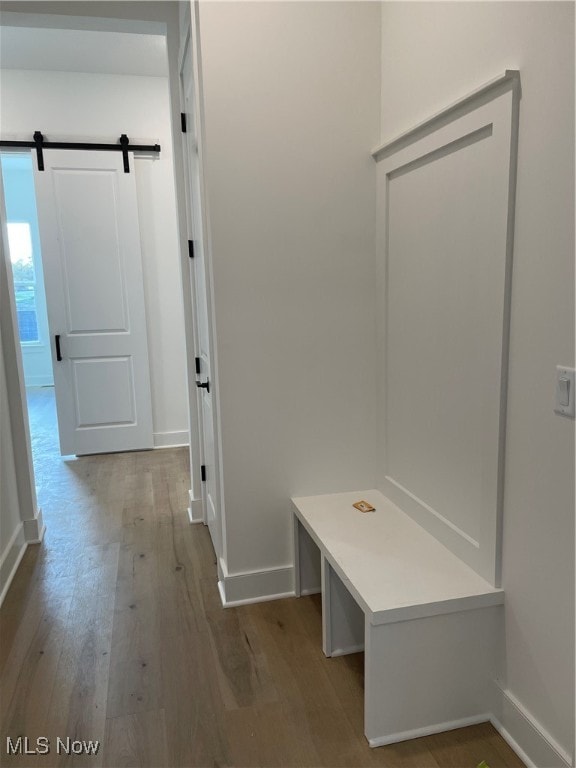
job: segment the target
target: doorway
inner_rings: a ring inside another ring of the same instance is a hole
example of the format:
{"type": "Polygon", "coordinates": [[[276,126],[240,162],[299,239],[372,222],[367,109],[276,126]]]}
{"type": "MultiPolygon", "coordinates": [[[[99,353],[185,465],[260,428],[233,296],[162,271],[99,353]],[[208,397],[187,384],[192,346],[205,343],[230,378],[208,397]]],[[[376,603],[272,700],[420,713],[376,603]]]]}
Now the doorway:
{"type": "MultiPolygon", "coordinates": [[[[192,478],[188,513],[190,522],[207,522],[205,488],[210,482],[210,498],[214,499],[221,528],[221,450],[218,428],[214,428],[214,451],[204,451],[200,443],[207,437],[200,421],[199,395],[210,395],[213,421],[218,423],[217,381],[201,378],[198,385],[210,385],[210,391],[195,388],[195,358],[197,354],[196,313],[189,238],[205,238],[206,232],[186,232],[186,202],[180,113],[183,107],[178,94],[184,42],[187,34],[194,38],[194,79],[198,79],[197,13],[190,18],[191,6],[163,3],[133,3],[129,11],[123,3],[106,3],[105,19],[92,14],[105,4],[75,3],[75,17],[60,16],[46,5],[28,4],[24,13],[18,3],[6,3],[0,33],[5,44],[7,25],[13,42],[3,45],[2,138],[28,138],[38,129],[51,141],[109,141],[123,132],[135,143],[159,143],[163,149],[159,159],[142,158],[134,168],[142,233],[142,255],[151,365],[151,387],[155,448],[189,445],[192,478]],[[213,452],[214,464],[206,458],[213,452]]],[[[202,156],[202,138],[194,149],[202,156]]],[[[217,379],[215,359],[212,376],[217,379]]],[[[212,322],[208,300],[208,323],[212,322]]]]}
{"type": "MultiPolygon", "coordinates": [[[[144,155],[130,159],[130,173],[124,177],[134,185],[137,199],[145,313],[132,324],[147,334],[152,419],[149,444],[137,448],[160,448],[188,445],[189,437],[183,295],[180,272],[180,250],[172,156],[171,126],[166,39],[157,26],[143,34],[103,30],[51,29],[41,30],[26,27],[0,28],[3,44],[13,36],[19,44],[2,46],[2,139],[27,139],[39,128],[48,140],[115,143],[122,132],[128,134],[132,144],[160,144],[160,156],[144,155]],[[26,63],[22,51],[41,42],[46,45],[42,70],[24,69],[26,63]],[[21,57],[11,62],[10,51],[21,57]],[[111,54],[102,61],[101,50],[111,54]]],[[[54,372],[49,358],[55,356],[54,345],[55,328],[50,335],[46,315],[47,302],[42,291],[45,275],[40,258],[38,222],[23,227],[11,226],[11,250],[20,249],[13,262],[23,263],[17,274],[16,298],[29,407],[31,437],[35,447],[41,444],[44,457],[50,448],[61,464],[52,388],[54,372]],[[46,351],[43,379],[30,378],[26,357],[31,348],[46,351]]],[[[101,199],[93,208],[95,224],[87,238],[80,277],[87,292],[80,304],[83,310],[94,294],[94,281],[88,251],[99,231],[104,205],[101,199]]],[[[28,178],[29,197],[33,202],[36,152],[8,156],[2,164],[10,178],[9,166],[16,163],[28,178]]],[[[41,479],[51,473],[36,465],[37,486],[42,504],[41,479]]],[[[122,382],[112,382],[109,402],[117,402],[122,382]]],[[[7,211],[10,224],[26,224],[22,215],[7,211]]],[[[82,193],[68,189],[70,201],[80,200],[82,193]]],[[[98,450],[129,450],[128,446],[103,446],[98,450]]],[[[126,293],[132,292],[134,280],[124,279],[126,293]]],[[[61,351],[64,359],[70,351],[61,337],[61,351]]],[[[110,369],[100,377],[105,384],[110,384],[110,369]]],[[[76,163],[81,152],[65,151],[76,163]]],[[[125,399],[129,406],[132,391],[127,385],[125,399]]],[[[94,452],[63,450],[62,455],[94,452]]],[[[108,312],[112,301],[99,302],[108,312]]],[[[77,168],[71,170],[69,178],[78,176],[77,168]]],[[[94,383],[93,366],[87,379],[94,383]]],[[[122,413],[114,421],[128,421],[122,413]]],[[[75,328],[71,342],[79,337],[75,328]]],[[[96,395],[102,387],[93,385],[96,395]]],[[[111,356],[97,352],[94,357],[111,356]]],[[[105,153],[91,152],[94,158],[105,153]]],[[[114,153],[122,161],[122,153],[114,153]]]]}
{"type": "Polygon", "coordinates": [[[54,384],[43,272],[31,153],[16,153],[2,152],[0,156],[6,210],[9,254],[11,264],[20,344],[21,349],[32,450],[36,478],[38,483],[50,472],[54,462],[60,459],[59,438],[54,389],[54,384]]]}
{"type": "Polygon", "coordinates": [[[14,283],[17,315],[26,387],[52,387],[54,383],[50,350],[47,311],[33,175],[32,160],[30,153],[14,153],[2,152],[0,156],[6,205],[8,238],[14,283]]]}

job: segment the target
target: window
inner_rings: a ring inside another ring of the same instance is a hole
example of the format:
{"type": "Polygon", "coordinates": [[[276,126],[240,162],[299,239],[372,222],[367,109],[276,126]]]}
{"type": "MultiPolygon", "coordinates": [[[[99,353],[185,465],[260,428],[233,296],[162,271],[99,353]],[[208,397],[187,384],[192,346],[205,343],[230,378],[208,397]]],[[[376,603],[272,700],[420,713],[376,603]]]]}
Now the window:
{"type": "Polygon", "coordinates": [[[20,341],[24,343],[36,343],[40,341],[38,329],[36,298],[36,282],[33,258],[33,250],[31,228],[29,222],[7,222],[10,258],[12,265],[16,304],[20,341]]]}

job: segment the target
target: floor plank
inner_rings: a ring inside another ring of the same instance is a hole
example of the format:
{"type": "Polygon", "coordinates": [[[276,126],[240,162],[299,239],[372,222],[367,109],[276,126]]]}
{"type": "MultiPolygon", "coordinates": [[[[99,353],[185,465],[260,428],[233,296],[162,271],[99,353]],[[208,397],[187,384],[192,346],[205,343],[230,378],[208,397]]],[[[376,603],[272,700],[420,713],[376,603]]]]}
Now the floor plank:
{"type": "Polygon", "coordinates": [[[158,709],[112,718],[107,721],[104,757],[104,765],[125,768],[139,767],[146,768],[156,768],[167,764],[167,750],[165,720],[165,713],[163,709],[158,709]]]}

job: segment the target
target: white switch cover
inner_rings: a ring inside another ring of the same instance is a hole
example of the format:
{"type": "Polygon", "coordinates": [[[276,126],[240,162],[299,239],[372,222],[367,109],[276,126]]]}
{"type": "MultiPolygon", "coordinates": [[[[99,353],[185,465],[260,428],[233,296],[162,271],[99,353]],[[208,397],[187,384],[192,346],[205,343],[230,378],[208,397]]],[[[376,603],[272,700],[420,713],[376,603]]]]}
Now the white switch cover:
{"type": "Polygon", "coordinates": [[[561,366],[557,366],[556,373],[556,400],[555,411],[561,415],[575,417],[575,394],[574,390],[575,382],[575,371],[574,369],[561,366]]]}

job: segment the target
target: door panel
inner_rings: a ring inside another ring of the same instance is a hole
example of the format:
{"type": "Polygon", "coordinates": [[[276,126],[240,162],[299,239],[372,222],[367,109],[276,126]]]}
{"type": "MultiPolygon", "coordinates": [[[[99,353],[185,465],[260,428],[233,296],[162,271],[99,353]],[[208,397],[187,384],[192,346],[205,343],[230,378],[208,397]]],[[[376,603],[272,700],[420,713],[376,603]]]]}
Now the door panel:
{"type": "Polygon", "coordinates": [[[77,422],[79,427],[92,427],[107,424],[135,424],[134,379],[131,358],[124,356],[114,358],[84,359],[71,361],[75,397],[77,408],[77,422]],[[111,399],[105,396],[108,389],[112,389],[115,397],[111,399]]]}
{"type": "Polygon", "coordinates": [[[125,295],[125,272],[121,250],[120,235],[121,223],[118,219],[119,215],[116,184],[117,179],[115,170],[101,169],[77,170],[54,168],[52,172],[56,208],[59,214],[58,233],[61,245],[62,275],[64,282],[64,292],[67,302],[67,325],[69,333],[100,333],[110,331],[128,331],[125,295]],[[90,210],[86,216],[85,191],[90,189],[90,210]]]}
{"type": "Polygon", "coordinates": [[[61,449],[63,454],[99,453],[153,448],[149,367],[138,217],[134,173],[124,174],[121,153],[48,150],[44,152],[45,171],[34,170],[51,340],[59,334],[62,360],[57,360],[53,343],[54,374],[61,449]]]}

